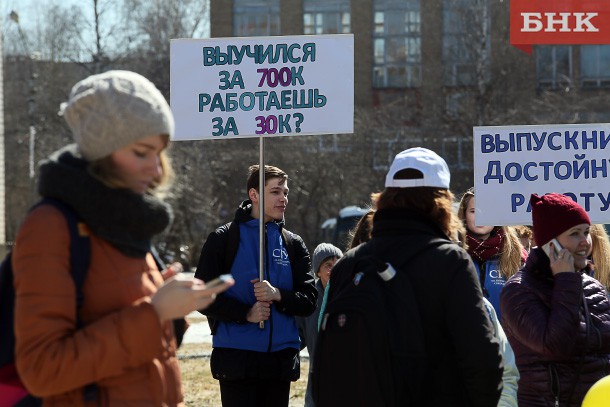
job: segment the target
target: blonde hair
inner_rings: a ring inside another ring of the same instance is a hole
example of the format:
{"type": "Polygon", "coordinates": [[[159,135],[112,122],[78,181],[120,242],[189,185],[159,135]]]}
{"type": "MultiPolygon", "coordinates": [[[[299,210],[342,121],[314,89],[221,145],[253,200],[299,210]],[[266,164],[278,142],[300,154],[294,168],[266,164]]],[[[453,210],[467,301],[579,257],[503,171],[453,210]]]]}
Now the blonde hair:
{"type": "Polygon", "coordinates": [[[527,225],[518,225],[514,227],[515,231],[521,242],[523,247],[529,252],[531,248],[534,243],[533,238],[533,232],[531,227],[527,225]],[[527,247],[523,242],[524,238],[527,242],[527,247]]]}
{"type": "MultiPolygon", "coordinates": [[[[519,236],[514,227],[508,226],[494,227],[501,230],[505,237],[502,250],[500,253],[500,260],[499,262],[500,272],[506,280],[516,273],[523,265],[522,256],[523,246],[520,241],[519,236]]],[[[470,187],[463,195],[460,201],[457,215],[467,232],[466,211],[470,200],[475,197],[474,189],[470,187]]],[[[460,236],[465,240],[465,235],[460,236]]],[[[466,241],[462,242],[466,247],[466,241]]]]}
{"type": "Polygon", "coordinates": [[[530,226],[526,225],[516,225],[518,226],[514,226],[514,228],[517,234],[520,238],[526,238],[531,240],[533,238],[533,234],[532,229],[530,226]]]}
{"type": "Polygon", "coordinates": [[[503,230],[505,237],[503,250],[500,257],[500,270],[503,276],[507,279],[513,275],[522,267],[523,263],[522,254],[523,246],[515,229],[511,226],[504,226],[500,228],[503,230]]]}
{"type": "MultiPolygon", "coordinates": [[[[107,156],[89,163],[88,170],[91,175],[109,188],[124,188],[125,186],[118,175],[116,165],[113,160],[111,155],[107,156]]],[[[159,153],[159,162],[161,169],[161,176],[153,181],[147,193],[160,197],[167,195],[172,183],[174,175],[170,159],[165,149],[159,153]]],[[[166,144],[169,141],[167,137],[166,144]]]]}
{"type": "Polygon", "coordinates": [[[595,278],[603,284],[606,290],[610,290],[610,239],[603,225],[599,224],[591,224],[590,228],[590,232],[592,243],[592,251],[591,255],[595,272],[595,278]]]}

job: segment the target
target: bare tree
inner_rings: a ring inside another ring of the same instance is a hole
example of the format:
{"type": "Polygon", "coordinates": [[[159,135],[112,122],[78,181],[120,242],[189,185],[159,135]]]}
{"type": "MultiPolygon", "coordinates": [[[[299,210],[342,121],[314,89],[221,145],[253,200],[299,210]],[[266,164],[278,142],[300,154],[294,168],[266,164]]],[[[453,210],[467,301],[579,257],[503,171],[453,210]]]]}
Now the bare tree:
{"type": "Polygon", "coordinates": [[[170,39],[179,38],[196,38],[206,35],[209,12],[207,0],[185,0],[178,2],[171,2],[160,0],[147,1],[139,0],[124,0],[125,16],[131,28],[125,27],[131,36],[134,43],[139,48],[154,50],[160,54],[169,55],[169,49],[170,39]]]}
{"type": "MultiPolygon", "coordinates": [[[[284,168],[290,175],[290,204],[286,217],[288,228],[302,235],[311,250],[321,237],[320,225],[327,218],[335,216],[340,208],[354,204],[367,206],[371,192],[382,190],[385,171],[395,154],[408,147],[422,145],[433,149],[445,157],[452,168],[452,187],[458,192],[472,185],[472,126],[479,124],[570,122],[576,123],[591,120],[608,104],[605,92],[581,91],[568,82],[562,90],[534,93],[510,85],[508,78],[525,70],[521,65],[529,59],[511,51],[490,48],[490,35],[508,36],[508,27],[488,26],[496,20],[497,8],[489,0],[445,0],[447,10],[443,16],[449,39],[443,40],[443,85],[436,103],[443,103],[439,116],[427,129],[422,127],[423,106],[421,102],[422,89],[399,89],[379,90],[380,106],[355,107],[354,135],[285,136],[266,139],[266,163],[284,168]],[[502,62],[498,64],[493,56],[499,54],[502,62]]],[[[71,86],[89,74],[110,69],[129,69],[146,75],[169,97],[169,47],[171,38],[203,37],[207,35],[207,2],[203,0],[185,0],[180,2],[132,0],[87,0],[77,7],[62,5],[56,0],[42,4],[35,24],[18,24],[7,17],[3,29],[7,54],[5,90],[6,142],[11,160],[7,162],[7,187],[12,193],[7,202],[10,222],[8,238],[13,236],[19,220],[31,202],[34,180],[29,179],[28,164],[33,150],[35,162],[71,139],[62,117],[57,116],[59,103],[66,100],[71,86]],[[32,146],[28,130],[30,125],[35,126],[37,136],[32,146]]],[[[175,187],[170,198],[175,214],[173,226],[160,238],[171,251],[177,252],[180,246],[190,246],[191,264],[195,263],[203,240],[216,226],[232,220],[237,204],[246,197],[245,182],[248,165],[258,163],[258,139],[239,139],[224,141],[183,141],[172,144],[171,151],[176,172],[175,187]]]]}
{"type": "Polygon", "coordinates": [[[156,83],[165,94],[169,95],[169,72],[170,40],[176,38],[188,38],[204,36],[208,30],[207,24],[209,13],[207,0],[164,1],[160,0],[149,1],[137,0],[124,0],[123,28],[124,32],[137,51],[132,53],[130,64],[134,64],[139,67],[139,70],[156,83]]]}

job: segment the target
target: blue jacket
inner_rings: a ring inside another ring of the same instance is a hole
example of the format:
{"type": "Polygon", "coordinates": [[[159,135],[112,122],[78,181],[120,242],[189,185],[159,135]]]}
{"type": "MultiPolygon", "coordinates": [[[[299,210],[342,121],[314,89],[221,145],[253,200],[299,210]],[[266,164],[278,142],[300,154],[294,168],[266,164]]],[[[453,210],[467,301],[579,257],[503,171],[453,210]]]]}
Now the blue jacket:
{"type": "MultiPolygon", "coordinates": [[[[213,337],[213,346],[265,352],[269,351],[274,352],[288,347],[300,349],[300,341],[296,321],[293,316],[279,312],[273,303],[271,309],[271,317],[264,325],[264,329],[260,329],[257,323],[238,324],[233,322],[220,321],[216,333],[213,337]]],[[[256,303],[252,280],[259,278],[258,268],[259,256],[259,219],[253,219],[245,223],[240,223],[240,244],[231,271],[236,283],[224,294],[229,297],[252,306],[256,303]]],[[[285,290],[293,290],[291,267],[286,250],[282,241],[279,226],[272,222],[267,224],[267,242],[265,279],[274,287],[285,290]]]]}
{"type": "Polygon", "coordinates": [[[251,217],[251,204],[247,200],[239,206],[234,220],[239,226],[239,246],[234,259],[225,259],[228,238],[229,224],[220,227],[209,235],[203,247],[195,276],[205,281],[209,281],[226,271],[228,261],[236,284],[224,293],[220,294],[211,306],[200,312],[219,322],[213,331],[213,347],[218,348],[228,348],[261,352],[275,352],[287,348],[300,349],[300,343],[295,316],[308,316],[314,311],[317,297],[313,274],[310,270],[310,256],[304,243],[298,235],[285,231],[292,241],[294,259],[289,259],[282,236],[283,222],[270,222],[266,224],[267,251],[265,278],[272,285],[280,290],[282,301],[272,303],[270,319],[264,323],[264,329],[260,329],[258,324],[247,322],[247,313],[256,301],[254,295],[251,280],[258,279],[259,221],[251,217]]]}
{"type": "Polygon", "coordinates": [[[489,301],[495,309],[499,321],[502,321],[500,309],[500,293],[506,281],[500,272],[499,259],[492,259],[485,262],[481,265],[474,261],[475,267],[479,276],[484,295],[489,301]]]}

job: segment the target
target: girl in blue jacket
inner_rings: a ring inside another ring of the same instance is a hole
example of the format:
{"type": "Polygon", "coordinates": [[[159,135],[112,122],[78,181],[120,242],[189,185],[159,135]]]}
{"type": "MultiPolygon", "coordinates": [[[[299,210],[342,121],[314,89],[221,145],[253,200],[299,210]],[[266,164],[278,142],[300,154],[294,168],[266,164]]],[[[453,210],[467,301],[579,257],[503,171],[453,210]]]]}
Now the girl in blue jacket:
{"type": "Polygon", "coordinates": [[[506,281],[521,268],[527,256],[514,229],[508,226],[477,226],[475,222],[475,199],[474,188],[470,188],[462,197],[458,211],[458,216],[462,221],[466,229],[466,235],[463,240],[477,270],[484,296],[490,301],[494,308],[500,321],[501,317],[499,302],[500,292],[506,281]]]}

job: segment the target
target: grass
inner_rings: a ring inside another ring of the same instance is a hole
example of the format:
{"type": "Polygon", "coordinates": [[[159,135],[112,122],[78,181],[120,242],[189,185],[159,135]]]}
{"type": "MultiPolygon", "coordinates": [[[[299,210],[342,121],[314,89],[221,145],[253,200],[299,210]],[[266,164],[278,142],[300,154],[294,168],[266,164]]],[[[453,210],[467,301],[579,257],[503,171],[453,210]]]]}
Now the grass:
{"type": "MultiPolygon", "coordinates": [[[[213,378],[210,370],[209,355],[212,349],[211,344],[201,343],[194,344],[189,343],[181,346],[178,352],[183,383],[184,401],[186,406],[191,407],[214,407],[221,406],[220,391],[218,381],[213,378]]],[[[309,368],[309,361],[301,358],[301,375],[298,381],[291,383],[290,399],[289,406],[303,406],[305,393],[307,384],[307,376],[309,368]]],[[[189,324],[202,323],[206,323],[205,318],[197,319],[188,318],[189,324]]]]}

